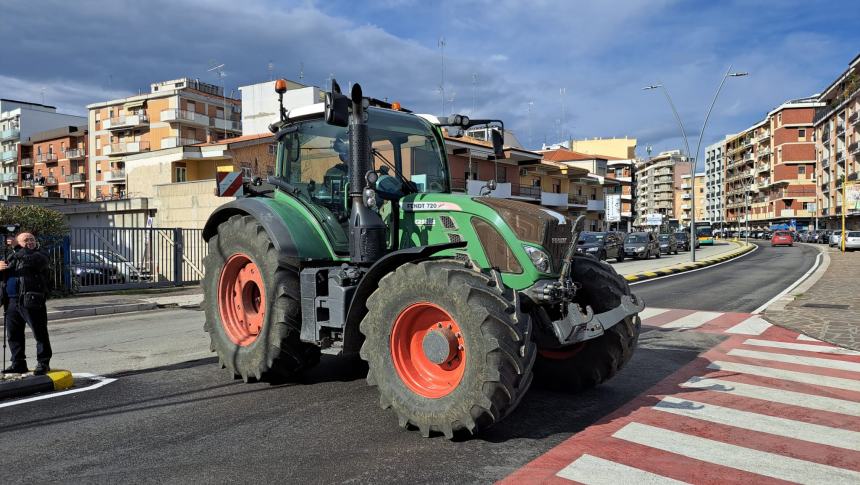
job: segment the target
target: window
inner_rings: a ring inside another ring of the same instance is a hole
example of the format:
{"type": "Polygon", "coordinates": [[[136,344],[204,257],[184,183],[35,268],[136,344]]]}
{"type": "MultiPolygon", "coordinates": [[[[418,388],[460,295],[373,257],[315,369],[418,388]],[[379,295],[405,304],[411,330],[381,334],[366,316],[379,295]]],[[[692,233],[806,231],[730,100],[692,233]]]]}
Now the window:
{"type": "Polygon", "coordinates": [[[806,135],[806,130],[804,129],[798,129],[798,137],[804,139],[805,139],[806,135]]]}
{"type": "Polygon", "coordinates": [[[271,156],[272,155],[276,154],[277,149],[277,145],[275,144],[269,144],[268,147],[268,152],[271,156]]]}
{"type": "Polygon", "coordinates": [[[174,166],[174,182],[187,182],[187,168],[184,166],[174,166]]]}
{"type": "Polygon", "coordinates": [[[778,126],[782,126],[782,113],[778,113],[778,114],[777,118],[778,126]]]}
{"type": "Polygon", "coordinates": [[[505,183],[507,182],[506,171],[506,167],[502,165],[497,164],[495,168],[496,180],[497,183],[505,183]]]}
{"type": "Polygon", "coordinates": [[[798,165],[797,167],[797,171],[798,175],[804,175],[806,172],[806,166],[804,165],[798,165]]]}
{"type": "Polygon", "coordinates": [[[96,149],[100,149],[101,147],[101,138],[97,137],[95,141],[96,141],[96,149]]]}

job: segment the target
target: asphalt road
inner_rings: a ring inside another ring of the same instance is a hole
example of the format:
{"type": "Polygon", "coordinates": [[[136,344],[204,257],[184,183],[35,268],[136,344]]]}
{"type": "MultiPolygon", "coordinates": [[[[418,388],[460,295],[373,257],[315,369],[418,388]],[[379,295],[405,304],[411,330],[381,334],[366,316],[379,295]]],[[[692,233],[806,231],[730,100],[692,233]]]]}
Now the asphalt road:
{"type": "MultiPolygon", "coordinates": [[[[645,331],[640,338],[640,346],[629,366],[606,385],[574,396],[533,387],[516,411],[501,424],[476,438],[451,442],[441,437],[424,439],[416,432],[399,429],[392,414],[378,408],[376,391],[364,384],[362,363],[346,358],[327,358],[299,383],[279,385],[262,383],[246,384],[228,377],[211,358],[174,363],[117,374],[118,380],[98,390],[0,409],[0,465],[4,483],[59,481],[86,482],[266,482],[485,483],[501,479],[580,430],[585,429],[719,342],[721,335],[675,331],[645,331]]],[[[772,249],[766,246],[740,260],[693,273],[636,285],[634,289],[650,306],[725,311],[750,311],[775,295],[811,267],[816,249],[800,247],[772,249]]],[[[157,319],[140,315],[139,323],[175,327],[180,314],[200,329],[203,313],[188,310],[158,313],[157,319]]]]}

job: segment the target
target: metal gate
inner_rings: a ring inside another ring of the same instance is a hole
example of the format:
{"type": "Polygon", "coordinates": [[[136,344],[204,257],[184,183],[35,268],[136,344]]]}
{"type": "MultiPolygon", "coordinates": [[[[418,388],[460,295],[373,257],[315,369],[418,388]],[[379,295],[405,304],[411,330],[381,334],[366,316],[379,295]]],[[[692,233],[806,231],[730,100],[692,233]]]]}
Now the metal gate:
{"type": "Polygon", "coordinates": [[[202,239],[202,229],[162,228],[128,228],[94,227],[72,229],[63,248],[62,274],[54,277],[70,292],[86,292],[185,285],[199,282],[203,276],[203,260],[209,247],[202,239]]]}

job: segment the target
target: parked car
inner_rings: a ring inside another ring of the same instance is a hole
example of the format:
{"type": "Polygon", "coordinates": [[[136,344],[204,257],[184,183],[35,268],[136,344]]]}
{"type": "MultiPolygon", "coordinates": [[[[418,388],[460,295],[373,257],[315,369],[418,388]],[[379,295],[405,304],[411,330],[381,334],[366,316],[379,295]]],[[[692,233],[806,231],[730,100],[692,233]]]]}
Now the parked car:
{"type": "Polygon", "coordinates": [[[849,231],[846,235],[845,250],[853,250],[860,249],[860,231],[849,231]]]}
{"type": "Polygon", "coordinates": [[[80,286],[105,285],[121,284],[125,282],[125,277],[117,271],[116,267],[112,265],[106,264],[101,259],[90,253],[71,251],[70,267],[73,277],[80,286]]]}
{"type": "Polygon", "coordinates": [[[615,258],[619,263],[625,259],[623,240],[619,234],[614,232],[583,232],[580,236],[578,241],[577,252],[581,254],[590,254],[602,261],[611,258],[615,258]]]}
{"type": "Polygon", "coordinates": [[[138,268],[123,256],[115,252],[104,249],[72,249],[71,254],[88,254],[104,264],[115,268],[117,273],[121,274],[126,282],[145,281],[150,279],[150,275],[138,268]]]}
{"type": "Polygon", "coordinates": [[[661,257],[658,241],[654,233],[650,232],[632,232],[627,235],[624,241],[624,248],[625,256],[629,257],[633,257],[637,259],[647,259],[653,255],[657,258],[661,257]]]}
{"type": "Polygon", "coordinates": [[[773,247],[781,245],[793,246],[794,240],[790,231],[775,231],[771,239],[771,246],[773,247]]]}
{"type": "Polygon", "coordinates": [[[830,234],[829,238],[828,243],[830,247],[836,247],[840,245],[841,245],[841,237],[842,231],[840,230],[835,230],[830,234]]]}
{"type": "Polygon", "coordinates": [[[662,254],[678,254],[678,246],[675,234],[668,233],[670,234],[660,234],[658,237],[659,245],[659,249],[662,254]]]}

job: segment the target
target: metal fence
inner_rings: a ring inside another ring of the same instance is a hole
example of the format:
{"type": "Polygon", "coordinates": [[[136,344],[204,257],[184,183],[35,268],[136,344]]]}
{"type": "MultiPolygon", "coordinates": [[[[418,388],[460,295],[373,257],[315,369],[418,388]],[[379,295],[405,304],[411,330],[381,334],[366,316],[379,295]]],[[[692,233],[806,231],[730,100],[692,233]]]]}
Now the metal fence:
{"type": "Polygon", "coordinates": [[[61,293],[89,292],[185,285],[197,283],[203,278],[203,260],[209,248],[202,238],[202,230],[177,228],[128,228],[94,227],[90,228],[73,228],[68,236],[61,240],[41,241],[41,246],[51,259],[54,278],[54,288],[61,293]]]}

